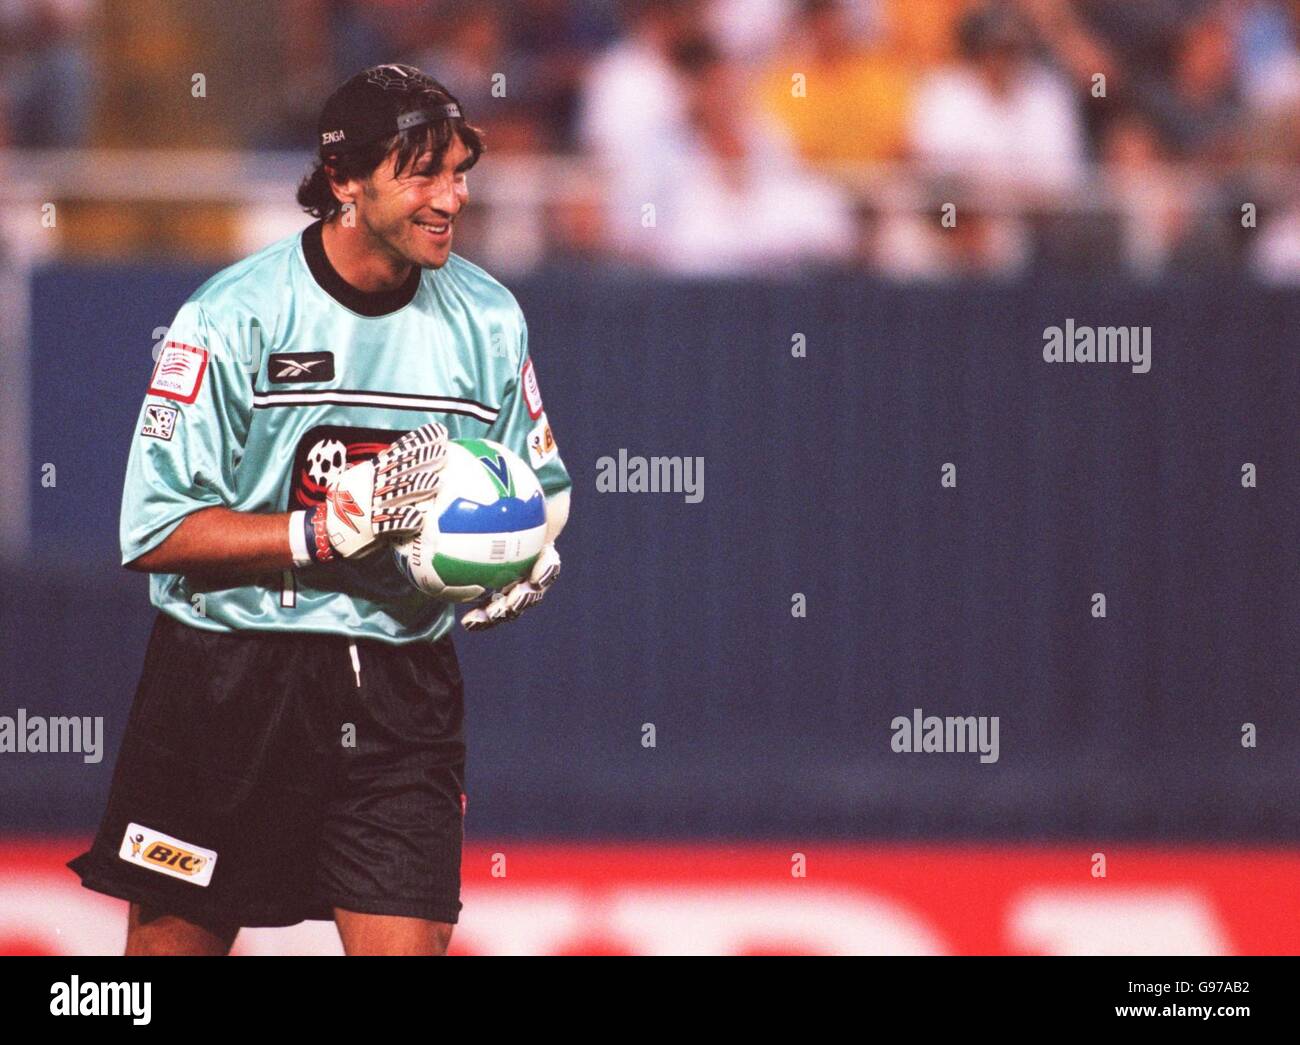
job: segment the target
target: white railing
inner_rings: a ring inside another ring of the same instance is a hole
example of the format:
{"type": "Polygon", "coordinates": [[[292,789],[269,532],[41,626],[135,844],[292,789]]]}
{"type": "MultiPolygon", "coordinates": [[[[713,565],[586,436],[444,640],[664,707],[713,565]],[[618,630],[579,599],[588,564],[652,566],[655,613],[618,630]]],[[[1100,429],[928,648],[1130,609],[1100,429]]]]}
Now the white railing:
{"type": "MultiPolygon", "coordinates": [[[[0,181],[9,211],[0,232],[18,254],[45,256],[57,250],[56,237],[40,236],[41,224],[30,222],[31,208],[57,201],[218,203],[299,215],[293,193],[312,163],[311,153],[199,150],[0,150],[0,181]]],[[[1137,174],[1117,174],[1096,167],[1057,188],[1035,188],[1027,180],[951,173],[907,163],[840,167],[825,173],[873,210],[893,214],[935,214],[944,201],[977,208],[993,215],[1108,213],[1123,217],[1174,198],[1193,212],[1222,201],[1216,187],[1228,176],[1257,197],[1253,202],[1289,196],[1300,181],[1300,169],[1283,167],[1255,167],[1232,172],[1173,166],[1155,167],[1137,174]]],[[[471,175],[472,201],[486,213],[486,247],[514,270],[541,257],[548,214],[558,199],[601,200],[607,176],[588,159],[560,156],[489,154],[471,175]]]]}

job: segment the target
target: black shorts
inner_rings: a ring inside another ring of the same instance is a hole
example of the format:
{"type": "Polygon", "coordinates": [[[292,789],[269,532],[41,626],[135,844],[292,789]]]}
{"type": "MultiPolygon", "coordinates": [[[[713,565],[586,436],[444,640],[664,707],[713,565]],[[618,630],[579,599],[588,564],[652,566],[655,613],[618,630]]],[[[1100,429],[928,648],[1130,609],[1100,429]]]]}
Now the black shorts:
{"type": "Polygon", "coordinates": [[[458,920],[464,803],[463,684],[451,638],[400,645],[330,635],[251,632],[234,634],[198,630],[161,613],[155,622],[102,823],[91,849],[69,863],[85,886],[211,927],[280,926],[333,917],[333,908],[454,923],[458,920]]]}

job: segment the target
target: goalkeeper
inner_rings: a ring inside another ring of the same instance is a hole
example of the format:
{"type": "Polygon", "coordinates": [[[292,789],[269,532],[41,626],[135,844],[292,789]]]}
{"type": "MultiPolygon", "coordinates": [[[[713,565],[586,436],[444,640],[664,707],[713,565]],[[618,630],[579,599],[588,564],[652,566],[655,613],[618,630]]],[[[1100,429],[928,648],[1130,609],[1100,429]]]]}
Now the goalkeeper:
{"type": "Polygon", "coordinates": [[[240,928],[333,919],[348,954],[444,954],[460,910],[460,865],[465,805],[462,681],[452,640],[454,608],[417,592],[398,571],[386,544],[414,532],[438,486],[449,438],[486,437],[507,445],[533,466],[547,495],[547,542],[531,574],[462,617],[468,631],[494,627],[538,603],[561,570],[554,543],[567,519],[570,482],[548,423],[519,305],[500,282],[451,252],[454,227],[467,201],[467,173],[482,154],[482,140],[445,87],[409,66],[383,64],[353,76],[325,102],[319,124],[319,158],[297,195],[316,223],[213,276],[182,306],[162,345],[130,449],[121,520],[123,562],[150,575],[151,602],[159,609],[101,827],[90,850],[69,863],[88,887],[129,901],[127,954],[226,954],[240,928]]]}

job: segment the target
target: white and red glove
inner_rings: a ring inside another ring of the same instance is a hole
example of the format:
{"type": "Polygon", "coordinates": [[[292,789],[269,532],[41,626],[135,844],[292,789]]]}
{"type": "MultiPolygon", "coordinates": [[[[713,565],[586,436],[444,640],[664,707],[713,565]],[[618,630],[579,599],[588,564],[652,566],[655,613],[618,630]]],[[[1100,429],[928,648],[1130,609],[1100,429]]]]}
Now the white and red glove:
{"type": "MultiPolygon", "coordinates": [[[[442,424],[432,421],[402,436],[371,460],[346,468],[327,489],[325,501],[311,513],[302,513],[306,539],[306,552],[310,562],[319,563],[369,554],[381,539],[399,539],[415,533],[423,523],[423,503],[435,497],[447,453],[448,431],[442,424]]],[[[291,521],[291,541],[296,542],[291,521]]]]}

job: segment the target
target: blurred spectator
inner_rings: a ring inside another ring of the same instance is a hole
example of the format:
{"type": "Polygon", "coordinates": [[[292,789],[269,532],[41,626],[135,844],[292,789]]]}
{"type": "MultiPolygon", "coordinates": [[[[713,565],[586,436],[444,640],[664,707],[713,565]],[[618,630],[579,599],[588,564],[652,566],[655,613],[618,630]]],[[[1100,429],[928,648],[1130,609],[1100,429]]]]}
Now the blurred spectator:
{"type": "Polygon", "coordinates": [[[1034,251],[1031,230],[1019,210],[1042,207],[1051,195],[1077,187],[1086,172],[1084,135],[1078,112],[1076,94],[1065,77],[1034,60],[1029,27],[1014,7],[1001,2],[969,8],[956,23],[957,60],[929,73],[918,87],[907,133],[912,153],[939,191],[930,212],[885,213],[882,220],[876,263],[892,275],[916,278],[974,274],[1012,276],[1024,270],[1034,251]],[[942,204],[953,204],[955,221],[942,226],[938,220],[942,204]]]}
{"type": "Polygon", "coordinates": [[[983,183],[1047,190],[1065,188],[1076,182],[1084,170],[1084,141],[1074,94],[1066,81],[1031,58],[1025,26],[1008,7],[998,4],[971,11],[957,26],[962,63],[930,74],[920,88],[910,122],[910,139],[915,156],[935,171],[966,176],[983,183]]]}
{"type": "Polygon", "coordinates": [[[609,252],[608,231],[606,227],[606,215],[597,193],[585,191],[579,187],[568,187],[547,206],[547,237],[545,259],[547,263],[575,267],[606,264],[609,252]]]}
{"type": "Polygon", "coordinates": [[[89,31],[97,11],[97,0],[3,0],[0,4],[0,145],[35,147],[74,147],[88,145],[93,108],[94,76],[89,31]]]}
{"type": "Polygon", "coordinates": [[[799,30],[794,20],[799,0],[709,0],[705,12],[705,22],[710,34],[728,59],[737,62],[761,62],[799,30]]]}
{"type": "Polygon", "coordinates": [[[1233,40],[1227,20],[1221,9],[1215,8],[1183,28],[1178,35],[1174,53],[1174,66],[1169,81],[1148,95],[1148,108],[1157,128],[1176,157],[1223,163],[1238,155],[1244,115],[1236,82],[1233,40]]]}
{"type": "Polygon", "coordinates": [[[402,57],[447,84],[476,123],[484,127],[493,152],[536,151],[541,145],[538,134],[538,110],[544,103],[533,81],[535,67],[524,55],[513,49],[507,35],[503,8],[499,3],[479,0],[454,7],[422,25],[418,39],[430,41],[423,49],[418,41],[402,57]]]}
{"type": "Polygon", "coordinates": [[[528,61],[530,69],[529,87],[537,96],[536,114],[550,148],[572,148],[575,144],[575,121],[579,91],[592,56],[605,48],[617,37],[618,27],[612,5],[605,0],[515,0],[510,7],[509,27],[516,51],[528,61]]]}
{"type": "Polygon", "coordinates": [[[671,59],[672,49],[697,30],[699,6],[691,0],[629,0],[623,4],[627,33],[593,62],[581,95],[579,132],[582,145],[602,160],[620,166],[639,163],[647,154],[656,154],[661,148],[679,145],[685,122],[686,101],[683,87],[671,59]]]}
{"type": "Polygon", "coordinates": [[[1253,268],[1260,278],[1267,282],[1300,287],[1300,196],[1294,195],[1284,206],[1279,206],[1275,216],[1262,231],[1252,253],[1253,268]]]}
{"type": "Polygon", "coordinates": [[[855,31],[847,5],[841,0],[803,0],[798,24],[764,79],[763,97],[770,110],[788,130],[804,158],[815,163],[843,163],[897,160],[904,154],[912,75],[884,36],[871,47],[855,31]]]}
{"type": "Polygon", "coordinates": [[[276,6],[280,19],[283,56],[283,75],[278,97],[269,98],[269,109],[254,143],[261,148],[301,148],[314,139],[317,115],[324,98],[353,73],[368,66],[403,59],[411,49],[411,41],[419,38],[419,29],[426,21],[450,10],[452,5],[421,0],[280,0],[276,6]]]}
{"type": "Polygon", "coordinates": [[[685,77],[689,130],[685,151],[664,164],[652,161],[658,179],[649,197],[656,209],[655,226],[640,231],[645,255],[663,270],[687,275],[784,274],[793,266],[850,260],[855,246],[854,222],[848,202],[835,188],[809,174],[780,130],[750,104],[751,95],[736,67],[721,58],[710,43],[702,38],[679,47],[676,57],[685,77]]]}
{"type": "Polygon", "coordinates": [[[1180,24],[1197,16],[1212,0],[1143,0],[1142,4],[1124,0],[1019,0],[1021,9],[1035,29],[1036,41],[1044,56],[1070,80],[1083,103],[1082,116],[1094,158],[1106,133],[1106,122],[1118,109],[1129,110],[1136,103],[1149,113],[1148,99],[1164,90],[1174,65],[1173,46],[1180,24]],[[1092,94],[1097,75],[1104,77],[1104,98],[1092,94]]]}
{"type": "Polygon", "coordinates": [[[886,27],[904,60],[917,71],[942,65],[954,59],[956,45],[955,27],[963,15],[982,0],[927,0],[923,4],[912,0],[878,0],[880,5],[879,24],[886,27]]]}
{"type": "Polygon", "coordinates": [[[1130,272],[1145,276],[1157,274],[1167,262],[1172,246],[1184,227],[1187,211],[1180,187],[1165,175],[1163,165],[1165,159],[1156,130],[1134,105],[1119,109],[1106,123],[1100,153],[1105,183],[1117,200],[1124,225],[1124,260],[1130,272]]]}
{"type": "MultiPolygon", "coordinates": [[[[1039,45],[1078,86],[1091,88],[1094,77],[1100,74],[1108,81],[1114,78],[1119,70],[1112,51],[1098,34],[1094,32],[1082,16],[1081,5],[1071,0],[1020,0],[1019,8],[1034,31],[1039,45]]],[[[1128,84],[1116,84],[1117,88],[1124,89],[1128,84]]]]}
{"type": "Polygon", "coordinates": [[[590,3],[568,0],[473,0],[446,8],[427,19],[415,34],[423,43],[408,40],[404,58],[446,83],[465,105],[472,118],[488,131],[494,151],[559,150],[570,148],[577,92],[592,52],[614,39],[614,28],[608,12],[590,3]]]}
{"type": "Polygon", "coordinates": [[[1300,0],[1244,0],[1235,22],[1238,74],[1247,103],[1257,110],[1273,111],[1294,105],[1300,97],[1300,0]]]}
{"type": "Polygon", "coordinates": [[[1100,69],[1088,70],[1086,63],[1074,66],[1080,75],[1110,70],[1119,77],[1113,88],[1130,98],[1143,93],[1151,84],[1168,81],[1172,72],[1179,28],[1202,15],[1217,0],[1143,0],[1139,4],[1128,0],[1021,0],[1028,10],[1048,9],[1055,21],[1040,25],[1042,44],[1056,48],[1064,30],[1071,43],[1082,42],[1084,53],[1095,51],[1098,60],[1106,64],[1100,69]]]}
{"type": "Polygon", "coordinates": [[[1256,273],[1266,281],[1300,286],[1300,105],[1294,105],[1270,127],[1279,144],[1278,152],[1271,158],[1281,165],[1276,176],[1281,184],[1275,198],[1261,206],[1258,228],[1252,234],[1251,261],[1256,273]]]}
{"type": "Polygon", "coordinates": [[[427,0],[323,0],[330,30],[331,57],[335,80],[340,82],[358,70],[374,65],[394,60],[394,56],[406,54],[410,49],[409,42],[419,26],[430,18],[447,19],[460,5],[444,2],[431,3],[427,0]]]}
{"type": "Polygon", "coordinates": [[[623,5],[626,35],[595,59],[582,90],[579,105],[579,141],[586,151],[609,175],[607,198],[611,241],[617,249],[635,253],[642,248],[641,207],[650,200],[658,168],[681,157],[688,148],[687,88],[672,62],[672,51],[697,30],[699,16],[698,5],[690,0],[634,0],[623,5]]]}
{"type": "MultiPolygon", "coordinates": [[[[0,0],[0,145],[309,149],[321,100],[349,73],[380,61],[412,61],[448,83],[489,135],[492,152],[517,154],[478,179],[479,242],[493,263],[624,258],[681,272],[734,272],[848,257],[896,277],[1017,274],[1031,265],[1093,268],[1119,260],[1137,272],[1250,264],[1269,280],[1299,279],[1300,0],[306,0],[115,0],[0,0]],[[1259,205],[1259,227],[1243,230],[1238,212],[1244,199],[1259,205]],[[186,87],[196,69],[207,74],[209,93],[198,102],[186,87]],[[588,164],[533,162],[578,148],[588,164]],[[956,203],[958,222],[939,225],[940,209],[956,203]],[[819,166],[845,190],[809,177],[819,166]]],[[[91,189],[85,199],[104,250],[173,240],[186,219],[171,203],[99,201],[91,189]]],[[[204,218],[203,249],[220,251],[226,221],[204,218]]],[[[198,215],[214,203],[197,197],[189,206],[198,215]]]]}

